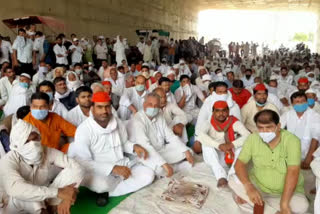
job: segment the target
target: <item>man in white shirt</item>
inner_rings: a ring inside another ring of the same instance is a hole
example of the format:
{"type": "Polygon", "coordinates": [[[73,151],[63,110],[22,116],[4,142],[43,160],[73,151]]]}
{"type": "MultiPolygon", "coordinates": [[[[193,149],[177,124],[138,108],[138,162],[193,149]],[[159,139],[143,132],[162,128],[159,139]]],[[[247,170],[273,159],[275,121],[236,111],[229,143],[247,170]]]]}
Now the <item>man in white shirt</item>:
{"type": "Polygon", "coordinates": [[[283,83],[287,84],[292,85],[293,81],[293,76],[287,74],[290,72],[288,71],[287,67],[281,67],[281,71],[280,69],[281,75],[277,77],[279,77],[278,81],[280,82],[278,83],[283,83]]]}
{"type": "Polygon", "coordinates": [[[106,92],[98,92],[92,95],[92,116],[86,120],[77,128],[75,136],[75,141],[69,149],[69,156],[75,157],[86,169],[86,175],[82,185],[97,193],[104,193],[109,192],[109,196],[119,196],[134,192],[152,183],[154,178],[154,174],[152,170],[137,163],[136,159],[131,160],[123,153],[138,155],[139,158],[149,160],[149,155],[146,149],[139,145],[133,143],[128,140],[125,127],[120,120],[112,115],[111,108],[111,99],[106,92]]]}
{"type": "Polygon", "coordinates": [[[187,144],[188,140],[188,134],[187,136],[186,126],[188,122],[187,117],[185,112],[178,107],[176,103],[171,103],[167,101],[167,97],[165,92],[163,88],[159,87],[154,90],[154,91],[160,98],[160,113],[162,113],[168,125],[170,129],[171,128],[175,135],[177,135],[183,143],[187,144]]]}
{"type": "Polygon", "coordinates": [[[250,69],[246,69],[245,74],[245,76],[240,79],[243,81],[244,85],[246,88],[252,86],[254,83],[254,78],[252,74],[252,70],[250,69]]]}
{"type": "Polygon", "coordinates": [[[38,31],[37,31],[35,35],[35,39],[33,45],[33,64],[34,68],[38,66],[40,62],[44,62],[46,54],[44,52],[44,45],[45,37],[42,32],[38,31]]]}
{"type": "Polygon", "coordinates": [[[108,68],[108,64],[107,59],[101,59],[101,65],[97,73],[101,80],[103,81],[104,79],[104,74],[105,72],[108,68]]]}
{"type": "Polygon", "coordinates": [[[53,112],[57,114],[65,119],[67,119],[68,110],[66,108],[60,101],[54,98],[55,90],[55,88],[52,82],[46,80],[42,82],[37,86],[37,92],[41,92],[46,93],[49,97],[49,112],[53,112]]]}
{"type": "Polygon", "coordinates": [[[201,90],[196,86],[191,84],[190,79],[190,77],[186,75],[182,75],[180,78],[180,86],[175,92],[175,96],[178,106],[186,112],[188,119],[188,123],[196,124],[196,121],[200,110],[199,108],[196,104],[196,99],[199,98],[203,103],[205,100],[205,98],[201,90]]]}
{"type": "Polygon", "coordinates": [[[177,104],[174,94],[172,93],[170,89],[171,83],[170,79],[166,77],[161,77],[158,82],[159,82],[159,87],[161,87],[164,91],[166,94],[166,96],[167,102],[177,104]]]}
{"type": "Polygon", "coordinates": [[[125,79],[123,78],[119,78],[118,75],[119,73],[122,74],[122,73],[118,72],[116,68],[111,68],[110,71],[110,78],[107,78],[106,80],[111,82],[112,86],[112,92],[119,97],[120,97],[124,94],[123,93],[125,86],[125,79]]]}
{"type": "Polygon", "coordinates": [[[3,40],[2,36],[0,34],[0,53],[1,51],[0,60],[0,65],[1,65],[5,62],[10,62],[9,57],[13,52],[12,47],[10,43],[10,42],[3,40]]]}
{"type": "Polygon", "coordinates": [[[179,72],[178,77],[179,79],[182,75],[186,75],[190,77],[191,77],[192,74],[188,66],[185,61],[186,60],[180,59],[179,62],[179,72]]]}
{"type": "Polygon", "coordinates": [[[202,144],[203,157],[206,164],[208,164],[212,170],[218,182],[217,185],[218,188],[223,187],[227,187],[228,183],[227,178],[228,172],[225,170],[228,169],[230,173],[234,173],[233,165],[235,161],[240,153],[241,148],[245,140],[250,134],[250,133],[244,126],[236,117],[229,115],[229,109],[228,105],[226,101],[216,101],[212,107],[212,117],[208,120],[201,124],[200,132],[198,136],[198,139],[202,144]]]}
{"type": "Polygon", "coordinates": [[[38,69],[38,71],[32,78],[32,82],[33,86],[37,86],[40,83],[45,80],[50,81],[54,80],[53,79],[52,71],[51,73],[48,68],[51,65],[48,65],[44,62],[40,62],[38,69]]]}
{"type": "Polygon", "coordinates": [[[28,38],[25,30],[23,29],[19,29],[18,31],[18,35],[15,40],[12,46],[13,51],[12,58],[12,62],[13,66],[20,66],[22,71],[23,72],[29,74],[31,77],[34,73],[33,69],[32,60],[32,54],[33,44],[32,40],[28,38]]]}
{"type": "Polygon", "coordinates": [[[310,109],[311,108],[312,109],[319,114],[320,114],[320,106],[318,100],[317,95],[315,91],[316,90],[314,90],[310,88],[311,89],[308,89],[305,93],[307,97],[307,101],[310,109]]]}
{"type": "Polygon", "coordinates": [[[157,71],[161,72],[162,76],[163,74],[164,76],[169,68],[168,64],[167,66],[167,61],[164,57],[161,61],[161,65],[158,67],[157,71]]]}
{"type": "Polygon", "coordinates": [[[92,98],[92,91],[89,87],[85,86],[82,86],[78,88],[75,93],[76,99],[76,103],[77,101],[78,105],[69,111],[67,115],[67,120],[71,123],[77,127],[85,120],[89,117],[90,113],[90,109],[92,105],[91,96],[92,98]]]}
{"type": "Polygon", "coordinates": [[[58,213],[70,213],[70,208],[74,203],[78,192],[77,188],[80,184],[84,175],[81,166],[75,161],[69,158],[61,152],[41,145],[40,140],[40,135],[38,130],[30,124],[22,120],[18,120],[11,130],[10,138],[11,146],[10,144],[11,151],[0,160],[0,185],[1,205],[0,212],[9,214],[24,213],[40,214],[41,213],[49,213],[49,206],[57,206],[58,213]]]}
{"type": "Polygon", "coordinates": [[[140,37],[140,41],[138,42],[136,46],[138,47],[138,49],[143,56],[144,52],[144,48],[145,46],[144,37],[140,37]]]}
{"type": "Polygon", "coordinates": [[[19,78],[19,82],[18,83],[13,85],[12,89],[7,102],[3,109],[5,115],[8,116],[8,115],[16,113],[19,107],[27,105],[31,104],[30,103],[30,99],[33,91],[32,90],[30,86],[31,82],[31,78],[29,74],[23,73],[22,73],[19,78]]]}
{"type": "Polygon", "coordinates": [[[160,99],[158,95],[154,93],[151,93],[146,96],[146,99],[143,104],[143,109],[136,113],[136,114],[129,123],[132,128],[131,133],[129,134],[131,142],[135,142],[144,147],[148,151],[149,157],[147,160],[139,159],[143,164],[155,171],[156,175],[161,177],[165,175],[168,177],[172,176],[174,172],[178,171],[183,167],[190,167],[189,163],[184,162],[185,158],[192,165],[194,164],[194,160],[190,151],[186,145],[184,145],[168,126],[163,115],[159,113],[160,103],[160,99]]]}
{"type": "Polygon", "coordinates": [[[94,51],[97,56],[97,61],[98,61],[97,65],[98,67],[101,66],[102,60],[107,60],[108,49],[107,45],[103,42],[104,38],[103,36],[99,36],[98,39],[98,40],[94,48],[94,51]]]}
{"type": "Polygon", "coordinates": [[[56,67],[62,67],[68,65],[68,59],[67,61],[68,52],[66,48],[63,44],[62,42],[62,38],[60,37],[56,37],[56,44],[53,49],[54,52],[56,57],[56,67]]]}
{"type": "Polygon", "coordinates": [[[5,105],[9,98],[13,85],[19,82],[19,76],[17,76],[15,72],[11,67],[7,67],[4,71],[4,78],[3,76],[0,80],[0,88],[1,102],[0,104],[1,106],[5,105]]]}
{"type": "Polygon", "coordinates": [[[147,96],[148,91],[147,91],[145,86],[146,80],[143,76],[140,75],[136,78],[135,83],[135,87],[127,88],[125,89],[123,94],[120,99],[118,113],[121,120],[128,120],[132,114],[134,114],[143,108],[143,104],[146,94],[147,96]]]}
{"type": "Polygon", "coordinates": [[[71,53],[71,57],[72,65],[75,65],[77,63],[81,63],[82,61],[82,56],[84,52],[84,51],[81,46],[80,44],[79,46],[79,40],[76,38],[73,39],[73,43],[69,48],[69,52],[71,53]]]}
{"type": "Polygon", "coordinates": [[[317,149],[318,145],[318,141],[320,134],[320,115],[308,107],[307,96],[302,92],[296,92],[291,95],[291,102],[294,108],[285,113],[281,117],[281,128],[286,128],[290,132],[295,135],[300,139],[301,143],[301,161],[302,159],[301,168],[304,169],[310,169],[310,164],[313,158],[313,152],[317,149]]]}

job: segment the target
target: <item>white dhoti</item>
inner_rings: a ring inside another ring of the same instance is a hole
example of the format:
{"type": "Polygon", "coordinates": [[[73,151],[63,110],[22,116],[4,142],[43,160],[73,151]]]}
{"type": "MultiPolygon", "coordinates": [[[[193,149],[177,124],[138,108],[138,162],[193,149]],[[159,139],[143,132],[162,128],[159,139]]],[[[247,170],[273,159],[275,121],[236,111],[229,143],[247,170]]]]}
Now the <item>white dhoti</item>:
{"type": "MultiPolygon", "coordinates": [[[[307,212],[309,205],[308,201],[304,194],[298,193],[294,193],[289,204],[292,213],[302,214],[307,212]]],[[[264,213],[275,213],[278,211],[280,211],[280,207],[281,195],[277,195],[265,193],[260,191],[262,197],[265,204],[264,213]]],[[[229,186],[235,193],[238,196],[244,200],[248,202],[248,204],[252,207],[252,211],[253,209],[254,205],[250,200],[243,185],[239,180],[236,175],[231,175],[229,181],[229,186]]],[[[257,187],[256,188],[259,190],[257,187]]]]}
{"type": "Polygon", "coordinates": [[[202,147],[204,162],[212,168],[213,173],[217,180],[223,178],[227,179],[230,176],[235,173],[234,167],[235,161],[238,157],[240,153],[241,149],[241,148],[236,149],[235,152],[235,158],[233,163],[231,167],[229,168],[225,162],[225,153],[221,151],[214,149],[216,148],[209,147],[202,145],[202,147]]]}
{"type": "Polygon", "coordinates": [[[197,121],[198,116],[200,111],[200,109],[196,107],[197,108],[195,108],[191,110],[185,111],[187,117],[188,123],[192,123],[190,124],[195,125],[197,121]]]}
{"type": "Polygon", "coordinates": [[[96,173],[87,172],[85,177],[81,185],[82,185],[97,193],[109,192],[109,196],[119,196],[134,192],[152,183],[154,179],[154,172],[150,168],[140,165],[134,165],[131,169],[131,175],[128,179],[124,180],[120,177],[111,175],[107,176],[100,175],[96,173]]]}

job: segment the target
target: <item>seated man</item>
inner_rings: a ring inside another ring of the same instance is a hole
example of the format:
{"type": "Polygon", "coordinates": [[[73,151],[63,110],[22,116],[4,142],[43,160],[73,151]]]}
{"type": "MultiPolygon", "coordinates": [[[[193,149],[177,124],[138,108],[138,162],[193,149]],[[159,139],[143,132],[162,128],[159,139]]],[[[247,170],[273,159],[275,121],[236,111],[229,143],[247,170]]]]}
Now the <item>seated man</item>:
{"type": "Polygon", "coordinates": [[[62,103],[67,109],[68,110],[70,110],[76,106],[77,104],[75,100],[75,92],[68,89],[66,83],[66,79],[62,77],[56,77],[53,82],[55,87],[55,92],[56,90],[54,97],[62,103]]]}
{"type": "Polygon", "coordinates": [[[123,94],[120,99],[118,113],[121,120],[127,120],[130,118],[131,114],[135,114],[137,112],[142,109],[144,100],[148,92],[146,89],[145,84],[146,84],[146,80],[144,76],[139,75],[136,79],[135,83],[135,87],[127,88],[125,89],[123,94]]]}
{"type": "Polygon", "coordinates": [[[304,194],[304,184],[303,177],[300,171],[300,166],[301,148],[299,139],[288,131],[281,129],[279,121],[280,120],[277,112],[270,110],[262,110],[255,115],[254,120],[258,129],[258,133],[253,133],[248,137],[243,146],[235,166],[236,175],[232,175],[229,180],[229,185],[236,195],[237,203],[243,203],[247,202],[253,209],[254,205],[264,205],[265,213],[276,213],[278,210],[281,213],[305,213],[308,209],[308,201],[304,194]],[[248,173],[247,169],[249,161],[253,163],[252,170],[248,173]]]}
{"type": "Polygon", "coordinates": [[[153,92],[153,93],[147,95],[143,105],[143,109],[136,114],[131,120],[129,124],[132,123],[130,127],[133,127],[132,132],[129,136],[132,142],[135,142],[144,147],[149,152],[149,158],[146,160],[140,160],[143,164],[153,169],[158,176],[164,176],[165,174],[169,177],[173,175],[174,171],[177,171],[179,167],[184,167],[185,163],[183,160],[187,159],[192,166],[194,162],[193,157],[187,146],[181,142],[181,141],[168,126],[163,115],[159,114],[160,102],[159,96],[153,92]]]}
{"type": "Polygon", "coordinates": [[[61,139],[61,133],[68,137],[74,137],[75,131],[76,131],[76,127],[58,115],[52,112],[49,112],[49,97],[46,93],[38,92],[31,95],[31,112],[23,120],[31,124],[36,127],[39,131],[41,135],[41,141],[42,145],[43,145],[63,151],[65,154],[68,150],[69,144],[65,142],[61,142],[60,137],[61,139]]]}
{"type": "Polygon", "coordinates": [[[18,84],[14,84],[8,98],[8,100],[6,104],[3,108],[3,109],[5,116],[7,116],[11,114],[13,114],[17,111],[19,107],[30,104],[30,98],[32,94],[32,89],[30,86],[31,82],[31,78],[29,74],[23,73],[22,73],[19,78],[19,82],[18,84]]]}
{"type": "Polygon", "coordinates": [[[320,115],[314,111],[312,109],[308,108],[307,97],[304,92],[296,92],[291,95],[291,102],[294,108],[285,113],[281,117],[281,127],[286,129],[290,132],[295,135],[300,139],[301,143],[301,158],[302,162],[301,165],[302,169],[310,169],[310,164],[313,158],[313,152],[317,149],[318,145],[318,141],[320,134],[320,128],[319,130],[320,122],[320,115]]]}
{"type": "Polygon", "coordinates": [[[205,98],[201,90],[196,86],[191,84],[190,79],[190,77],[186,75],[181,75],[180,80],[180,87],[174,92],[175,96],[178,106],[187,114],[188,122],[188,123],[192,123],[194,126],[196,123],[196,121],[200,110],[198,106],[197,107],[196,102],[197,96],[203,103],[205,100],[205,98]]]}
{"type": "Polygon", "coordinates": [[[315,90],[310,88],[311,89],[308,89],[305,93],[308,99],[307,99],[309,107],[310,108],[314,110],[315,112],[320,113],[320,106],[318,101],[317,94],[315,90]]]}
{"type": "Polygon", "coordinates": [[[251,97],[251,93],[246,89],[245,90],[244,85],[242,81],[243,80],[234,80],[233,84],[231,89],[229,89],[232,95],[232,99],[239,105],[240,109],[246,104],[251,97]]]}
{"type": "Polygon", "coordinates": [[[57,150],[42,146],[40,142],[40,135],[37,129],[30,124],[20,119],[12,129],[10,137],[11,144],[10,146],[11,150],[0,162],[0,185],[1,205],[0,212],[9,214],[24,213],[46,213],[47,205],[52,206],[58,205],[57,209],[59,213],[70,213],[70,207],[74,204],[78,190],[75,188],[79,186],[83,178],[83,170],[77,162],[69,158],[57,150]],[[55,168],[63,168],[58,175],[55,168]]]}
{"type": "Polygon", "coordinates": [[[155,92],[160,98],[160,112],[164,114],[163,115],[166,121],[168,126],[171,128],[175,135],[177,135],[183,143],[187,144],[188,140],[188,137],[186,129],[187,119],[185,112],[178,107],[177,104],[168,102],[167,99],[165,91],[161,88],[159,87],[154,90],[154,94],[155,92]]]}
{"type": "MultiPolygon", "coordinates": [[[[113,116],[111,110],[111,99],[106,92],[98,92],[93,94],[92,99],[92,116],[79,125],[76,132],[74,145],[70,148],[69,155],[80,161],[86,170],[86,176],[82,184],[91,190],[97,193],[104,193],[109,192],[109,196],[119,196],[134,192],[152,183],[154,178],[154,174],[152,170],[139,164],[134,160],[130,160],[123,153],[136,154],[141,158],[148,159],[148,153],[141,145],[134,144],[127,139],[127,133],[124,125],[118,118],[113,116]]],[[[104,196],[99,195],[97,202],[104,196]]]]}
{"type": "Polygon", "coordinates": [[[258,112],[262,110],[269,109],[274,111],[278,113],[279,115],[279,111],[276,106],[268,102],[267,103],[268,95],[268,91],[264,84],[257,84],[253,90],[254,99],[252,99],[246,104],[245,104],[241,110],[241,113],[242,121],[245,126],[250,132],[254,132],[258,130],[254,121],[254,115],[258,112]]]}
{"type": "Polygon", "coordinates": [[[39,84],[37,88],[37,92],[41,92],[45,93],[49,96],[50,100],[49,106],[50,112],[53,112],[66,119],[68,112],[68,111],[64,105],[58,100],[54,98],[55,90],[53,83],[45,80],[39,84]]]}
{"type": "Polygon", "coordinates": [[[76,101],[78,104],[78,105],[69,111],[67,117],[67,121],[68,121],[77,127],[85,120],[89,117],[90,113],[90,109],[92,105],[91,99],[92,95],[92,91],[89,87],[85,86],[81,86],[76,90],[75,95],[76,93],[76,101]]]}
{"type": "Polygon", "coordinates": [[[173,103],[175,104],[177,103],[174,95],[170,90],[171,83],[170,79],[169,79],[166,77],[161,77],[158,82],[159,82],[159,87],[161,87],[164,91],[166,94],[167,102],[173,103]]]}
{"type": "MultiPolygon", "coordinates": [[[[230,167],[237,158],[240,152],[243,143],[250,134],[250,133],[239,120],[235,117],[229,115],[229,108],[227,102],[223,101],[216,101],[212,108],[212,116],[210,121],[208,120],[201,124],[200,132],[198,136],[198,139],[202,144],[203,157],[206,164],[210,166],[218,182],[217,185],[219,187],[225,187],[228,185],[226,168],[230,167]]],[[[231,173],[235,171],[231,168],[229,171],[231,173]]]]}

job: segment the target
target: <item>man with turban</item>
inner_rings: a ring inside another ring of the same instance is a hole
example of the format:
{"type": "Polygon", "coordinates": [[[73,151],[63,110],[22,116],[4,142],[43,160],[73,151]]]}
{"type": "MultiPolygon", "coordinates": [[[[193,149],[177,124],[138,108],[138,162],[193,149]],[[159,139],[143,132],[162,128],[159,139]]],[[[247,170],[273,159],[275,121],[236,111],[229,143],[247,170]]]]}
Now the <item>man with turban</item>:
{"type": "Polygon", "coordinates": [[[25,213],[40,214],[47,209],[46,205],[53,206],[57,206],[58,213],[70,213],[70,207],[75,203],[77,192],[77,188],[80,184],[83,178],[83,170],[77,162],[69,158],[61,152],[41,145],[40,140],[41,137],[38,130],[29,123],[19,120],[14,126],[11,131],[10,138],[11,145],[10,146],[11,151],[4,157],[0,160],[0,196],[2,199],[0,205],[0,212],[8,214],[25,213]]]}
{"type": "Polygon", "coordinates": [[[202,144],[203,157],[205,162],[210,166],[218,182],[217,184],[218,188],[222,187],[226,187],[228,185],[226,168],[231,167],[229,173],[234,173],[233,165],[239,154],[242,146],[245,140],[250,133],[244,126],[236,117],[229,115],[229,108],[227,102],[222,100],[215,102],[212,108],[212,115],[211,119],[204,122],[201,126],[199,135],[198,139],[202,144]]]}
{"type": "Polygon", "coordinates": [[[152,170],[148,168],[136,163],[135,159],[131,160],[123,154],[126,153],[136,155],[142,159],[148,159],[148,152],[142,146],[133,143],[128,140],[125,126],[117,117],[113,116],[111,109],[111,99],[107,92],[95,92],[92,97],[93,104],[91,110],[92,116],[87,119],[77,128],[74,145],[70,148],[69,155],[76,158],[86,168],[86,176],[82,184],[98,194],[97,203],[102,206],[106,204],[107,200],[107,192],[111,196],[119,196],[134,192],[152,183],[154,178],[154,174],[152,170]]]}

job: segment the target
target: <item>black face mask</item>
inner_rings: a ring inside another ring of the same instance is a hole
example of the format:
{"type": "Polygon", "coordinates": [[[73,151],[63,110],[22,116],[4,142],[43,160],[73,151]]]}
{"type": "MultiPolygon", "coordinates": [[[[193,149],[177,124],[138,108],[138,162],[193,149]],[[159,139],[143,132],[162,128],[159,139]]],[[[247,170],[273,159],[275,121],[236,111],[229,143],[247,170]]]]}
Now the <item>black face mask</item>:
{"type": "Polygon", "coordinates": [[[245,75],[247,79],[250,79],[251,75],[245,75]]]}

